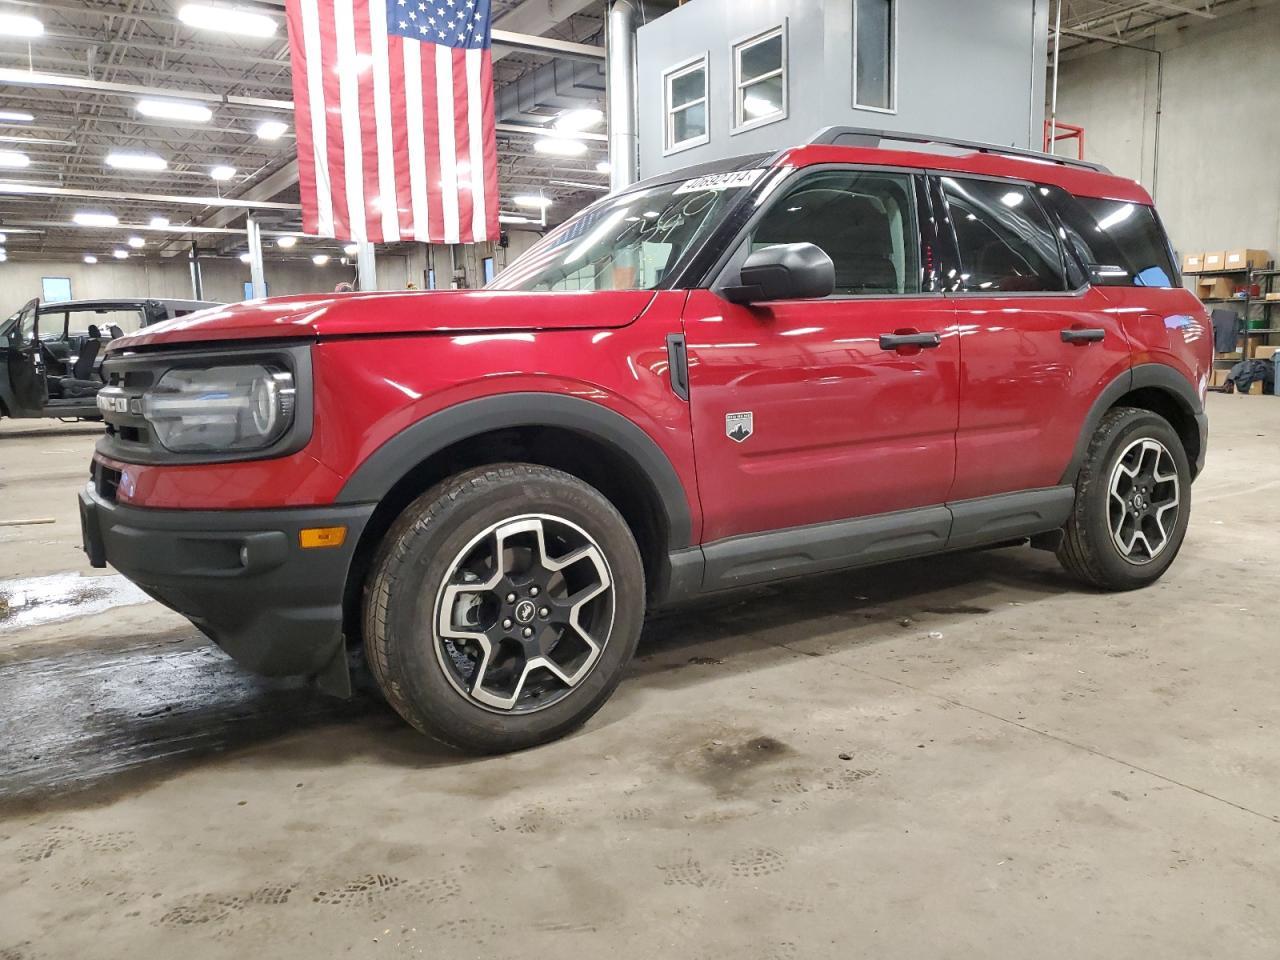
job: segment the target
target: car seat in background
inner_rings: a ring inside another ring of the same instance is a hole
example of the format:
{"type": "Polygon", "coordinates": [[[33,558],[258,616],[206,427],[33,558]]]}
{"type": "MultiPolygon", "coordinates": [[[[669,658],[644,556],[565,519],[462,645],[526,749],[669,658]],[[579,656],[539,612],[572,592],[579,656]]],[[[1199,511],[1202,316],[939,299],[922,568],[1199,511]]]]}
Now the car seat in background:
{"type": "Polygon", "coordinates": [[[94,365],[101,346],[100,332],[96,325],[89,325],[90,337],[83,341],[77,358],[71,369],[70,376],[61,378],[59,382],[61,398],[89,397],[96,394],[103,384],[101,380],[95,376],[94,365]]]}
{"type": "Polygon", "coordinates": [[[108,328],[111,339],[116,339],[124,336],[124,333],[121,327],[115,324],[111,324],[108,328]]]}

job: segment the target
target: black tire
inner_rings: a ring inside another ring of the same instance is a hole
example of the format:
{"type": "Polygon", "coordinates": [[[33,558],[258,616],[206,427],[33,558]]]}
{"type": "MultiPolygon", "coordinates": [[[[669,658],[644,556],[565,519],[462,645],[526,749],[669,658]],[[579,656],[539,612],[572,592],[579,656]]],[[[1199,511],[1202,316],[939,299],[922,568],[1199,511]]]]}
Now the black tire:
{"type": "Polygon", "coordinates": [[[1091,440],[1076,483],[1076,498],[1056,554],[1064,569],[1086,584],[1103,590],[1122,591],[1145,587],[1159,578],[1174,560],[1184,540],[1189,520],[1191,478],[1189,462],[1181,440],[1167,420],[1147,410],[1123,407],[1110,410],[1101,420],[1091,440]],[[1127,557],[1112,535],[1110,483],[1119,458],[1139,440],[1156,440],[1169,454],[1176,472],[1179,502],[1175,519],[1169,522],[1165,546],[1154,557],[1127,557]]]}
{"type": "Polygon", "coordinates": [[[375,557],[365,591],[363,614],[366,659],[375,680],[390,705],[411,725],[434,739],[470,752],[498,753],[521,749],[556,739],[586,722],[612,694],[636,648],[644,618],[645,584],[642,562],[632,533],[614,506],[594,488],[569,474],[547,467],[525,464],[500,464],[478,468],[450,477],[415,500],[390,528],[375,557]],[[448,674],[444,656],[437,652],[436,605],[459,553],[494,524],[537,513],[564,519],[587,533],[602,553],[612,579],[612,619],[601,649],[585,677],[549,705],[523,713],[505,712],[483,705],[464,692],[448,674]]]}

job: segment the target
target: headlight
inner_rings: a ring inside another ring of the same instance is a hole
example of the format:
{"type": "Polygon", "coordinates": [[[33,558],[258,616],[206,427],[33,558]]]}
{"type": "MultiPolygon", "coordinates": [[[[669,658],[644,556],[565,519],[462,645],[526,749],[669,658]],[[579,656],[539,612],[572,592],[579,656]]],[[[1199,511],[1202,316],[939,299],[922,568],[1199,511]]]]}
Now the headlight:
{"type": "Polygon", "coordinates": [[[296,397],[293,374],[285,370],[261,364],[245,364],[201,369],[171,369],[142,396],[142,412],[161,444],[173,453],[261,451],[274,444],[286,433],[293,421],[296,397]]]}

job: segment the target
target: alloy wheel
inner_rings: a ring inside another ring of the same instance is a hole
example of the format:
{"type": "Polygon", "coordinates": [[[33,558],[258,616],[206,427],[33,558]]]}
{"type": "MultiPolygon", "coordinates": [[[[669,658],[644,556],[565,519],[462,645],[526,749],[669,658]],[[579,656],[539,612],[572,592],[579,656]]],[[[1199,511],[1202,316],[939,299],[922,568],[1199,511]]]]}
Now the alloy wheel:
{"type": "Polygon", "coordinates": [[[540,514],[515,517],[492,525],[471,540],[452,560],[434,607],[434,640],[437,657],[447,679],[460,694],[491,710],[506,713],[528,713],[547,708],[569,694],[590,674],[607,642],[614,616],[614,586],[608,562],[596,541],[584,529],[561,517],[540,514]]]}
{"type": "Polygon", "coordinates": [[[1179,517],[1180,507],[1180,485],[1175,462],[1168,449],[1158,440],[1148,437],[1135,440],[1122,453],[1111,473],[1108,498],[1109,527],[1113,541],[1122,556],[1131,563],[1144,564],[1155,560],[1168,546],[1179,517]]]}

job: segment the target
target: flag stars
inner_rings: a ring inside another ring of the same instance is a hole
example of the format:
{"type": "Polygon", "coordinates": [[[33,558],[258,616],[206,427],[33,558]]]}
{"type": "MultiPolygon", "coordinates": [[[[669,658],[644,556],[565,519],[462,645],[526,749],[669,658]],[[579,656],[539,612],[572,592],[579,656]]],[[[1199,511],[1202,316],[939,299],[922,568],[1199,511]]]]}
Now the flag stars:
{"type": "Polygon", "coordinates": [[[402,19],[399,23],[399,29],[406,30],[408,26],[407,22],[402,19]]]}

